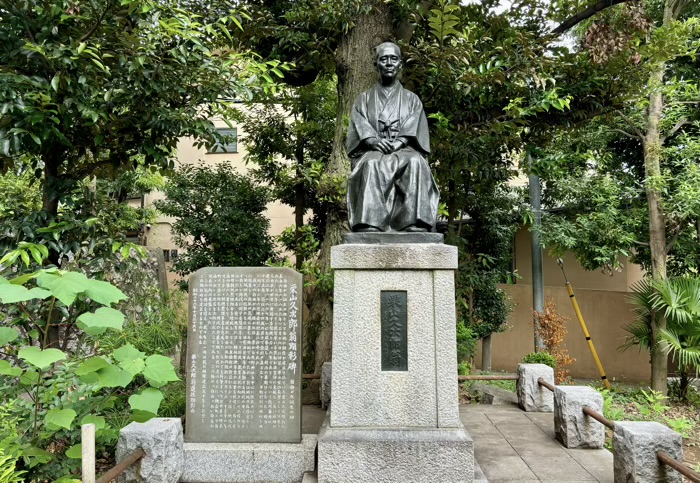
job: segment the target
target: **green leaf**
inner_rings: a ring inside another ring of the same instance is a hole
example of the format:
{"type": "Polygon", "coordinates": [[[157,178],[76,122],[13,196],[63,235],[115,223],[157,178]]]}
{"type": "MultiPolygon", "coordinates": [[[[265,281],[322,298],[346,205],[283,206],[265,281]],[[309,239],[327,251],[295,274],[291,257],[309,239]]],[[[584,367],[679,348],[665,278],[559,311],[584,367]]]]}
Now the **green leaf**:
{"type": "Polygon", "coordinates": [[[39,373],[36,371],[28,370],[21,376],[19,380],[21,384],[27,386],[31,386],[35,384],[39,381],[39,373]]]}
{"type": "Polygon", "coordinates": [[[179,379],[176,374],[175,369],[170,358],[160,355],[151,355],[146,360],[146,366],[142,373],[153,387],[160,387],[172,381],[178,381],[179,379]]]}
{"type": "Polygon", "coordinates": [[[145,363],[143,359],[129,359],[119,363],[119,367],[129,372],[134,375],[141,373],[145,367],[145,363]]]}
{"type": "Polygon", "coordinates": [[[122,362],[132,359],[141,359],[145,357],[145,353],[138,350],[131,344],[127,344],[115,350],[112,355],[117,361],[122,362]]]}
{"type": "Polygon", "coordinates": [[[111,365],[97,371],[98,383],[98,388],[107,387],[125,387],[132,382],[133,376],[129,371],[124,370],[112,365],[111,365]]]}
{"type": "Polygon", "coordinates": [[[5,304],[10,304],[20,302],[25,302],[36,298],[45,299],[51,295],[51,292],[40,288],[36,288],[28,289],[21,285],[17,285],[11,283],[7,284],[0,284],[0,301],[5,304]]]}
{"type": "Polygon", "coordinates": [[[79,376],[83,376],[88,374],[99,370],[110,365],[108,361],[100,357],[93,357],[86,360],[76,369],[75,374],[79,376]]]}
{"type": "Polygon", "coordinates": [[[71,409],[52,409],[47,412],[44,420],[46,425],[51,429],[63,428],[70,430],[73,421],[77,415],[75,411],[71,409]]]}
{"type": "Polygon", "coordinates": [[[35,346],[30,347],[25,347],[19,350],[18,356],[27,362],[41,369],[46,369],[56,362],[66,359],[66,355],[62,350],[52,348],[43,350],[35,346]]]}
{"type": "Polygon", "coordinates": [[[66,457],[70,458],[71,459],[82,459],[82,444],[78,444],[71,446],[65,453],[66,457]]]}
{"type": "Polygon", "coordinates": [[[96,428],[96,431],[98,431],[105,428],[106,424],[106,421],[104,417],[95,415],[87,415],[83,417],[80,423],[82,427],[82,425],[90,424],[94,424],[96,428]]]}
{"type": "Polygon", "coordinates": [[[104,333],[107,329],[122,330],[125,316],[117,310],[109,307],[101,307],[93,313],[85,313],[77,318],[78,326],[88,334],[94,336],[104,333]]]}
{"type": "Polygon", "coordinates": [[[135,394],[128,398],[129,404],[134,411],[138,410],[145,411],[156,414],[163,399],[163,395],[160,390],[153,388],[146,388],[138,394],[135,394]]]}
{"type": "Polygon", "coordinates": [[[39,273],[39,271],[34,272],[30,273],[14,278],[8,283],[11,283],[15,285],[22,285],[26,283],[28,281],[36,277],[39,273]]]}
{"type": "Polygon", "coordinates": [[[19,337],[19,333],[16,329],[8,327],[0,327],[0,346],[3,346],[15,340],[19,337]]]}
{"type": "Polygon", "coordinates": [[[57,298],[66,305],[71,305],[75,300],[78,294],[83,293],[88,289],[90,280],[83,273],[73,272],[67,272],[57,271],[55,272],[41,272],[37,278],[38,284],[42,287],[50,291],[57,298]]]}
{"type": "Polygon", "coordinates": [[[51,81],[51,86],[57,93],[59,85],[60,81],[60,75],[58,74],[56,74],[51,81]]]}
{"type": "Polygon", "coordinates": [[[128,298],[121,290],[108,282],[95,280],[90,280],[90,285],[86,290],[84,294],[94,301],[107,306],[117,302],[128,298]]]}
{"type": "Polygon", "coordinates": [[[13,377],[13,378],[18,376],[22,374],[22,369],[17,367],[13,367],[8,361],[4,360],[0,360],[0,375],[4,375],[13,377]]]}
{"type": "Polygon", "coordinates": [[[148,411],[134,410],[132,413],[132,420],[139,423],[144,423],[158,416],[157,415],[148,411]]]}

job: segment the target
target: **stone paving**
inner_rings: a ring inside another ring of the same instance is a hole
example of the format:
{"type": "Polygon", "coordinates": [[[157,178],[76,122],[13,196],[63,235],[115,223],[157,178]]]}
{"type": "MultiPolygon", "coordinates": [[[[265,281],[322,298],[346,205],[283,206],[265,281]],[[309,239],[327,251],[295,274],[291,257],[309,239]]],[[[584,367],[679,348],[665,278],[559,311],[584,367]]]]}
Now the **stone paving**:
{"type": "MultiPolygon", "coordinates": [[[[613,483],[613,455],[607,450],[573,450],[567,449],[554,439],[553,413],[526,413],[513,404],[501,405],[460,405],[460,418],[474,440],[476,459],[489,483],[534,483],[538,482],[555,483],[568,483],[591,482],[613,483]]],[[[318,406],[304,406],[302,416],[302,433],[317,433],[326,414],[318,406]]]]}

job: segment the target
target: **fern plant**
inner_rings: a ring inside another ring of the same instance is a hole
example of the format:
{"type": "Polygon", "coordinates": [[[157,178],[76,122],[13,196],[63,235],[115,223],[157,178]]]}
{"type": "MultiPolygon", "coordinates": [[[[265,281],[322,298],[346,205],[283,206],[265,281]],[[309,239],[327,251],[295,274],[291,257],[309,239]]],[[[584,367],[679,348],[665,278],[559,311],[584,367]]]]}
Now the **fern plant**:
{"type": "Polygon", "coordinates": [[[17,471],[16,468],[17,459],[9,455],[5,455],[4,451],[0,448],[0,483],[20,483],[24,481],[24,477],[25,471],[17,471]]]}
{"type": "Polygon", "coordinates": [[[638,345],[641,350],[661,350],[670,355],[678,365],[678,374],[680,378],[678,386],[678,398],[686,400],[691,379],[697,377],[700,370],[700,277],[683,277],[656,281],[643,280],[634,285],[629,299],[635,306],[636,320],[625,328],[629,334],[623,348],[638,345]],[[652,347],[652,327],[658,317],[665,317],[667,321],[667,328],[659,332],[658,347],[652,347]]]}

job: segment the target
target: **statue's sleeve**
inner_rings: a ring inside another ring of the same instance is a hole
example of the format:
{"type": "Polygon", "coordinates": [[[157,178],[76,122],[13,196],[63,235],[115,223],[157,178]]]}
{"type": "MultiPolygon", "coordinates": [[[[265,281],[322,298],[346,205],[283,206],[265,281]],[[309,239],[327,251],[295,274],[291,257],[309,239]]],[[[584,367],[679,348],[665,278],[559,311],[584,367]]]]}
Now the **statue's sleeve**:
{"type": "Polygon", "coordinates": [[[430,153],[429,134],[428,122],[424,111],[422,103],[419,98],[415,94],[405,91],[408,95],[406,100],[408,105],[405,114],[405,118],[402,123],[399,135],[413,140],[420,149],[426,154],[430,153]]]}
{"type": "Polygon", "coordinates": [[[363,93],[357,98],[353,106],[350,117],[350,122],[346,142],[347,155],[351,156],[361,147],[364,140],[371,138],[378,137],[375,127],[368,117],[367,100],[367,93],[363,93]]]}

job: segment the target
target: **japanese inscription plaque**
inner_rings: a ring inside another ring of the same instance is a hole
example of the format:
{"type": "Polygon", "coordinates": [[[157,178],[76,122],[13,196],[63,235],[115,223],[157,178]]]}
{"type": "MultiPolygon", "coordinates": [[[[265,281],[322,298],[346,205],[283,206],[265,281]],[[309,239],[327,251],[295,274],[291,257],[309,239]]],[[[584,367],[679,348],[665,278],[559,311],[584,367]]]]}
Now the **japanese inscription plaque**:
{"type": "Polygon", "coordinates": [[[189,442],[299,442],[301,438],[301,313],[302,275],[288,268],[239,267],[211,267],[198,270],[189,279],[189,314],[187,368],[187,410],[185,440],[189,442]]]}

